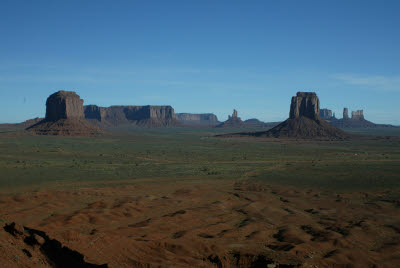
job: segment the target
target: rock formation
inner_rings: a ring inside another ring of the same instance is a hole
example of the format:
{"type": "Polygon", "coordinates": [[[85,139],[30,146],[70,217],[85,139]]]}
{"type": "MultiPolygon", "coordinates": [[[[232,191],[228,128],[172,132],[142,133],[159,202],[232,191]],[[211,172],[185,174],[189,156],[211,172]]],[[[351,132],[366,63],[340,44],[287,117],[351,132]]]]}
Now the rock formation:
{"type": "Polygon", "coordinates": [[[170,106],[122,106],[100,107],[93,105],[89,105],[84,107],[85,118],[94,124],[101,126],[135,125],[142,127],[156,127],[177,126],[181,124],[175,117],[174,109],[170,106]]]}
{"type": "Polygon", "coordinates": [[[54,135],[77,136],[89,136],[101,134],[101,130],[86,121],[84,117],[83,106],[83,100],[75,92],[69,91],[59,91],[49,96],[46,102],[46,117],[41,121],[26,129],[37,135],[54,135]]]}
{"type": "Polygon", "coordinates": [[[343,114],[343,118],[341,119],[337,119],[335,118],[331,120],[329,120],[329,123],[336,127],[341,128],[395,128],[397,127],[392,125],[386,124],[376,124],[365,119],[364,117],[363,110],[359,110],[353,111],[351,112],[351,116],[349,119],[348,113],[348,109],[344,107],[343,114]]]}
{"type": "Polygon", "coordinates": [[[351,119],[354,120],[362,120],[364,119],[363,110],[359,110],[355,111],[352,111],[351,115],[351,119]]]}
{"type": "Polygon", "coordinates": [[[238,118],[238,114],[236,109],[233,110],[232,118],[238,118]]]}
{"type": "Polygon", "coordinates": [[[217,116],[211,113],[201,114],[181,113],[176,113],[175,115],[177,120],[186,125],[193,125],[200,126],[198,125],[205,126],[212,126],[216,125],[220,123],[218,120],[217,116]]]}
{"type": "Polygon", "coordinates": [[[238,115],[237,111],[234,108],[232,115],[233,116],[228,116],[228,120],[216,126],[218,128],[244,128],[248,126],[241,120],[241,119],[238,115]]]}
{"type": "MultiPolygon", "coordinates": [[[[235,136],[259,136],[281,138],[319,139],[344,139],[350,136],[349,135],[320,118],[320,113],[319,100],[315,92],[298,92],[296,96],[292,97],[290,108],[289,118],[285,121],[271,129],[266,131],[247,133],[239,133],[233,135],[235,136]]],[[[224,136],[233,136],[231,134],[224,136]]]]}
{"type": "Polygon", "coordinates": [[[75,92],[69,91],[59,91],[49,96],[46,102],[46,115],[45,119],[48,121],[56,121],[60,119],[84,119],[83,104],[83,100],[75,92]]]}
{"type": "Polygon", "coordinates": [[[348,108],[344,108],[343,111],[343,119],[349,119],[348,110],[348,108]]]}
{"type": "Polygon", "coordinates": [[[320,117],[324,120],[331,120],[335,119],[335,116],[333,112],[332,114],[332,110],[326,109],[320,109],[320,117]]]}
{"type": "Polygon", "coordinates": [[[294,119],[303,116],[307,117],[311,119],[319,119],[320,115],[319,99],[318,98],[315,92],[298,92],[296,96],[292,97],[289,116],[290,119],[294,119]]]}
{"type": "Polygon", "coordinates": [[[6,224],[0,228],[0,250],[1,267],[61,267],[107,268],[108,264],[96,264],[85,261],[85,256],[79,252],[69,248],[58,240],[50,237],[43,231],[30,228],[12,222],[11,224],[6,224]]]}

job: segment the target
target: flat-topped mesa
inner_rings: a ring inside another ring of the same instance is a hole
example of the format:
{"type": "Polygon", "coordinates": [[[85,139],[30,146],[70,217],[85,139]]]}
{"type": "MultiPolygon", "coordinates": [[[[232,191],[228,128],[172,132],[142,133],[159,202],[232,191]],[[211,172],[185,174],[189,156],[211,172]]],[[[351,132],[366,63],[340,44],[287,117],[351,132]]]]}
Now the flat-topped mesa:
{"type": "Polygon", "coordinates": [[[311,119],[316,120],[320,118],[320,110],[319,101],[318,97],[315,92],[297,92],[296,96],[292,97],[291,102],[289,118],[292,119],[303,116],[307,117],[311,119]]]}
{"type": "Polygon", "coordinates": [[[217,116],[211,113],[200,114],[182,113],[175,113],[175,115],[176,119],[184,124],[191,125],[215,125],[219,123],[217,116]]]}
{"type": "Polygon", "coordinates": [[[75,92],[71,91],[59,91],[49,96],[46,102],[46,114],[45,121],[56,121],[60,119],[72,119],[70,118],[79,119],[84,119],[83,100],[75,92]]]}
{"type": "Polygon", "coordinates": [[[343,111],[343,119],[349,119],[348,110],[348,108],[344,108],[343,111]]]}
{"type": "Polygon", "coordinates": [[[364,119],[363,110],[359,110],[355,111],[352,111],[351,115],[351,119],[354,120],[362,120],[364,119]]]}
{"type": "Polygon", "coordinates": [[[96,125],[105,126],[112,126],[127,125],[131,124],[139,126],[150,127],[175,126],[181,124],[175,117],[174,109],[170,106],[153,106],[149,105],[145,106],[121,106],[99,107],[95,105],[89,105],[84,107],[85,118],[96,125]]]}

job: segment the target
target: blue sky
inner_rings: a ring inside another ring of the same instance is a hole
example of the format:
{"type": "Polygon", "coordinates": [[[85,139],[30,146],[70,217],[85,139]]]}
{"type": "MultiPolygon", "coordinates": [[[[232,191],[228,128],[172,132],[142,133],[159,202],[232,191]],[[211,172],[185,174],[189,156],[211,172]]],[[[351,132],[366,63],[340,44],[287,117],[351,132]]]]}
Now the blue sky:
{"type": "Polygon", "coordinates": [[[215,1],[103,1],[99,0],[71,1],[35,1],[1,0],[0,5],[0,122],[18,122],[45,114],[45,99],[56,90],[74,90],[85,100],[85,104],[109,105],[172,105],[176,112],[214,113],[224,121],[235,107],[243,119],[258,118],[264,121],[278,121],[288,118],[290,99],[298,91],[317,91],[322,107],[330,108],[341,117],[342,108],[347,106],[351,110],[363,109],[367,119],[380,123],[400,124],[400,1],[215,1]]]}

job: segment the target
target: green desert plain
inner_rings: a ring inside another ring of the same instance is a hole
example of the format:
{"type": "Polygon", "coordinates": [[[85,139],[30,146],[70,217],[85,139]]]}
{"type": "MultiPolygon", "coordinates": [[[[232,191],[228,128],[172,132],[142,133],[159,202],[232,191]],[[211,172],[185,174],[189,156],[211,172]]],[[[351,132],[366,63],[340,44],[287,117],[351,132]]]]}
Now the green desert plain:
{"type": "Polygon", "coordinates": [[[345,141],[321,141],[287,140],[259,138],[219,138],[214,136],[218,134],[240,132],[244,129],[182,128],[148,129],[129,127],[121,127],[98,138],[33,136],[24,134],[16,135],[5,130],[1,133],[0,170],[2,175],[0,182],[2,191],[9,193],[27,188],[35,190],[62,187],[79,187],[87,184],[102,185],[134,184],[138,180],[145,179],[156,183],[157,179],[176,181],[180,180],[223,179],[237,180],[250,179],[260,182],[308,187],[325,188],[330,190],[347,191],[389,189],[400,186],[400,128],[364,129],[346,129],[346,131],[366,136],[345,141]]]}
{"type": "MultiPolygon", "coordinates": [[[[5,129],[0,133],[0,222],[17,222],[23,226],[41,230],[70,248],[83,254],[87,262],[115,267],[146,267],[162,263],[161,267],[231,267],[324,267],[335,264],[345,267],[395,267],[400,264],[400,128],[350,129],[352,133],[358,135],[349,140],[337,141],[321,141],[246,137],[224,138],[215,135],[243,131],[236,129],[196,128],[177,127],[173,128],[151,129],[131,127],[118,127],[98,137],[63,137],[37,136],[5,129]]],[[[35,259],[35,250],[27,248],[30,257],[23,251],[14,252],[15,259],[5,259],[5,263],[26,265],[28,259],[35,265],[40,266],[40,258],[35,259]]]]}

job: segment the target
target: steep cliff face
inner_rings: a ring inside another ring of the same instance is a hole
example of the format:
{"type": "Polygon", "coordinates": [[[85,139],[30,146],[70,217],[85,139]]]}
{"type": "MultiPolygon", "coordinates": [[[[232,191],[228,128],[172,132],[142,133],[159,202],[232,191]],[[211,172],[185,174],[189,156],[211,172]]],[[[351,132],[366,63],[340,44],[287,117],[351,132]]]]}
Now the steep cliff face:
{"type": "Polygon", "coordinates": [[[348,110],[348,108],[344,108],[343,111],[343,119],[349,119],[348,110]]]}
{"type": "Polygon", "coordinates": [[[320,118],[320,111],[319,100],[315,92],[297,92],[296,96],[292,97],[290,109],[289,118],[293,119],[302,116],[304,116],[314,120],[320,118]]]}
{"type": "Polygon", "coordinates": [[[46,118],[26,129],[37,135],[52,135],[75,136],[91,136],[100,134],[101,130],[87,122],[84,117],[83,100],[75,92],[69,91],[59,91],[49,96],[46,102],[46,118]]]}
{"type": "Polygon", "coordinates": [[[181,122],[186,125],[200,125],[211,126],[215,125],[219,123],[217,116],[211,113],[203,114],[180,113],[179,113],[175,114],[177,120],[181,122]]]}
{"type": "Polygon", "coordinates": [[[94,119],[100,121],[102,121],[102,119],[104,116],[104,108],[100,107],[96,105],[86,105],[88,106],[84,106],[84,115],[86,119],[94,119]]]}
{"type": "Polygon", "coordinates": [[[134,125],[146,127],[160,127],[181,125],[177,120],[176,121],[174,110],[171,106],[122,106],[100,107],[93,105],[89,105],[84,108],[85,118],[89,121],[102,126],[115,126],[132,124],[134,125]]]}
{"type": "Polygon", "coordinates": [[[69,91],[59,91],[49,96],[46,102],[46,115],[45,119],[48,121],[56,121],[60,119],[66,119],[71,118],[80,119],[84,119],[83,101],[75,92],[69,91]]]}

